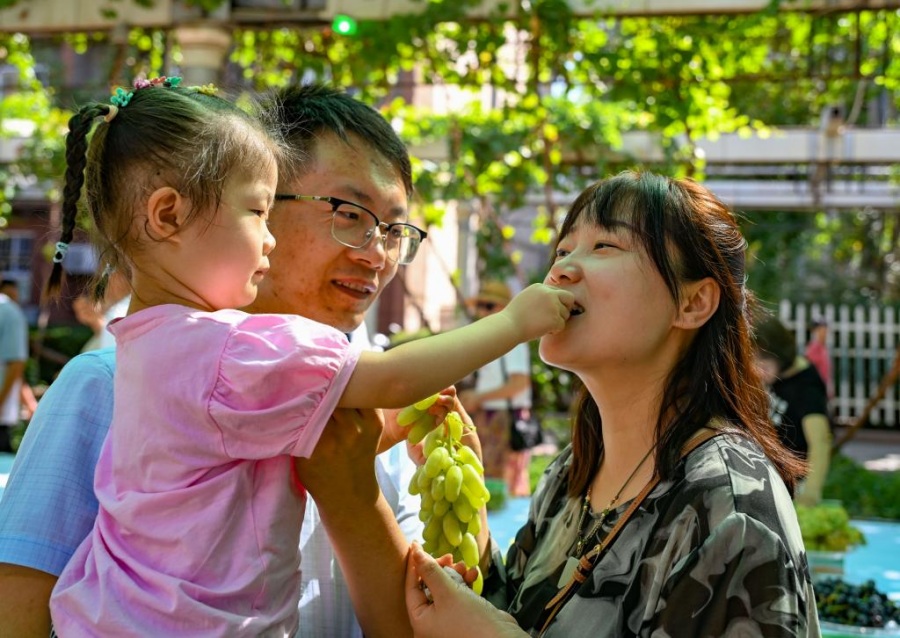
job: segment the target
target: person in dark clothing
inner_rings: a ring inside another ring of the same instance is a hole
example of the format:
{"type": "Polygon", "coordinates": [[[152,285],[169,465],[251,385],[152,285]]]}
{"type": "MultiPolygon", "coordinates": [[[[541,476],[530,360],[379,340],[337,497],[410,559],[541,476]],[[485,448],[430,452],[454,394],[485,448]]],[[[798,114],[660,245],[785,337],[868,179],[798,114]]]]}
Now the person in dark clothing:
{"type": "Polygon", "coordinates": [[[755,329],[756,359],[761,378],[769,388],[771,404],[770,416],[783,443],[808,463],[808,471],[804,481],[799,485],[795,497],[797,504],[814,505],[820,501],[830,461],[832,436],[828,410],[828,399],[826,386],[817,370],[805,357],[798,355],[794,334],[776,317],[767,317],[759,322],[755,329]]]}

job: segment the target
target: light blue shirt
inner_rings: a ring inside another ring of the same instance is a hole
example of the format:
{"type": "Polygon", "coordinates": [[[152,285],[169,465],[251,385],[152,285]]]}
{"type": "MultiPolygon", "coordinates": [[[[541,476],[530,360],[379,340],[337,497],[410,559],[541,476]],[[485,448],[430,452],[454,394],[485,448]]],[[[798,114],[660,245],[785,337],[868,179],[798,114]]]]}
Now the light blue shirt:
{"type": "MultiPolygon", "coordinates": [[[[25,434],[0,502],[0,562],[23,566],[58,575],[81,542],[91,531],[99,506],[93,490],[94,471],[112,416],[115,351],[111,347],[79,355],[67,364],[42,398],[25,434]]],[[[344,580],[312,499],[308,499],[301,537],[303,579],[299,637],[361,637],[344,580]]],[[[418,518],[419,498],[408,495],[406,487],[415,468],[400,445],[376,458],[376,472],[379,484],[407,539],[421,541],[422,523],[418,518]]]]}
{"type": "Polygon", "coordinates": [[[94,469],[111,420],[113,400],[113,377],[115,354],[114,349],[103,349],[80,355],[66,365],[41,399],[24,436],[0,503],[0,561],[32,568],[58,576],[77,547],[92,529],[99,507],[93,488],[94,469]]]}

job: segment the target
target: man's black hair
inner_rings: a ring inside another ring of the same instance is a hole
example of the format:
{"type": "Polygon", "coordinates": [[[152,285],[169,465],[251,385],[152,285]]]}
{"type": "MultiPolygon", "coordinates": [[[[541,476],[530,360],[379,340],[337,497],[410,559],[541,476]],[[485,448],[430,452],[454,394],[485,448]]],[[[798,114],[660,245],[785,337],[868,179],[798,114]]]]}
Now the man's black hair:
{"type": "Polygon", "coordinates": [[[351,147],[359,141],[369,146],[389,161],[399,172],[408,196],[413,194],[411,165],[407,149],[389,123],[377,110],[355,98],[345,91],[322,83],[311,83],[277,90],[262,102],[263,111],[268,122],[298,158],[294,166],[281,168],[289,180],[304,173],[306,169],[306,160],[311,157],[318,137],[324,131],[330,131],[351,147]]]}

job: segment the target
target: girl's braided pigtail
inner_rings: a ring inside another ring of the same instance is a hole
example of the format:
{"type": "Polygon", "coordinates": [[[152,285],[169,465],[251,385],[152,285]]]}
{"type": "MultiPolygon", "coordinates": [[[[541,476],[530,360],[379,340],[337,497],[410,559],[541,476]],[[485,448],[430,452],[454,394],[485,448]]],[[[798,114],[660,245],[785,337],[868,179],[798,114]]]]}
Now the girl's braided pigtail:
{"type": "Polygon", "coordinates": [[[61,235],[55,247],[52,270],[44,294],[49,298],[56,298],[62,285],[64,272],[62,262],[74,235],[79,200],[85,179],[86,157],[88,144],[87,139],[97,117],[110,115],[111,107],[105,104],[94,103],[85,106],[69,119],[69,133],[66,139],[66,167],[62,207],[61,235]]]}

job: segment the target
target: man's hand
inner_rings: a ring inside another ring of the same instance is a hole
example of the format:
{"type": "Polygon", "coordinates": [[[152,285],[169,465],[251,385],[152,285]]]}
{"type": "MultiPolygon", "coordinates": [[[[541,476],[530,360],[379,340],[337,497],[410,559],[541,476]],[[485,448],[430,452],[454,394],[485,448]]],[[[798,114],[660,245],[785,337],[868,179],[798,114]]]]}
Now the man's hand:
{"type": "Polygon", "coordinates": [[[403,638],[411,635],[402,595],[406,553],[408,545],[400,530],[393,512],[381,492],[375,474],[375,458],[383,427],[382,414],[376,410],[339,409],[334,412],[309,459],[296,458],[294,462],[298,477],[314,499],[345,578],[358,620],[365,636],[403,638]]]}
{"type": "Polygon", "coordinates": [[[383,416],[379,410],[337,409],[324,429],[310,458],[294,458],[298,478],[316,501],[320,510],[328,509],[338,503],[346,503],[348,499],[360,498],[369,503],[377,498],[379,490],[374,471],[375,457],[383,429],[383,416]]]}
{"type": "MultiPolygon", "coordinates": [[[[442,391],[434,405],[427,411],[436,417],[436,423],[442,423],[447,414],[452,411],[456,411],[461,417],[464,427],[463,435],[461,442],[471,448],[481,460],[482,452],[480,442],[475,431],[475,427],[471,418],[457,395],[455,387],[452,386],[442,391]]],[[[415,444],[407,444],[408,455],[418,466],[425,462],[422,442],[415,444]]]]}
{"type": "MultiPolygon", "coordinates": [[[[385,415],[385,423],[384,430],[378,451],[380,453],[407,439],[412,426],[400,426],[397,422],[397,415],[400,410],[386,410],[385,415]]],[[[450,386],[442,390],[435,402],[426,412],[432,416],[434,420],[435,427],[442,423],[448,413],[456,407],[456,390],[454,386],[450,386]]]]}

